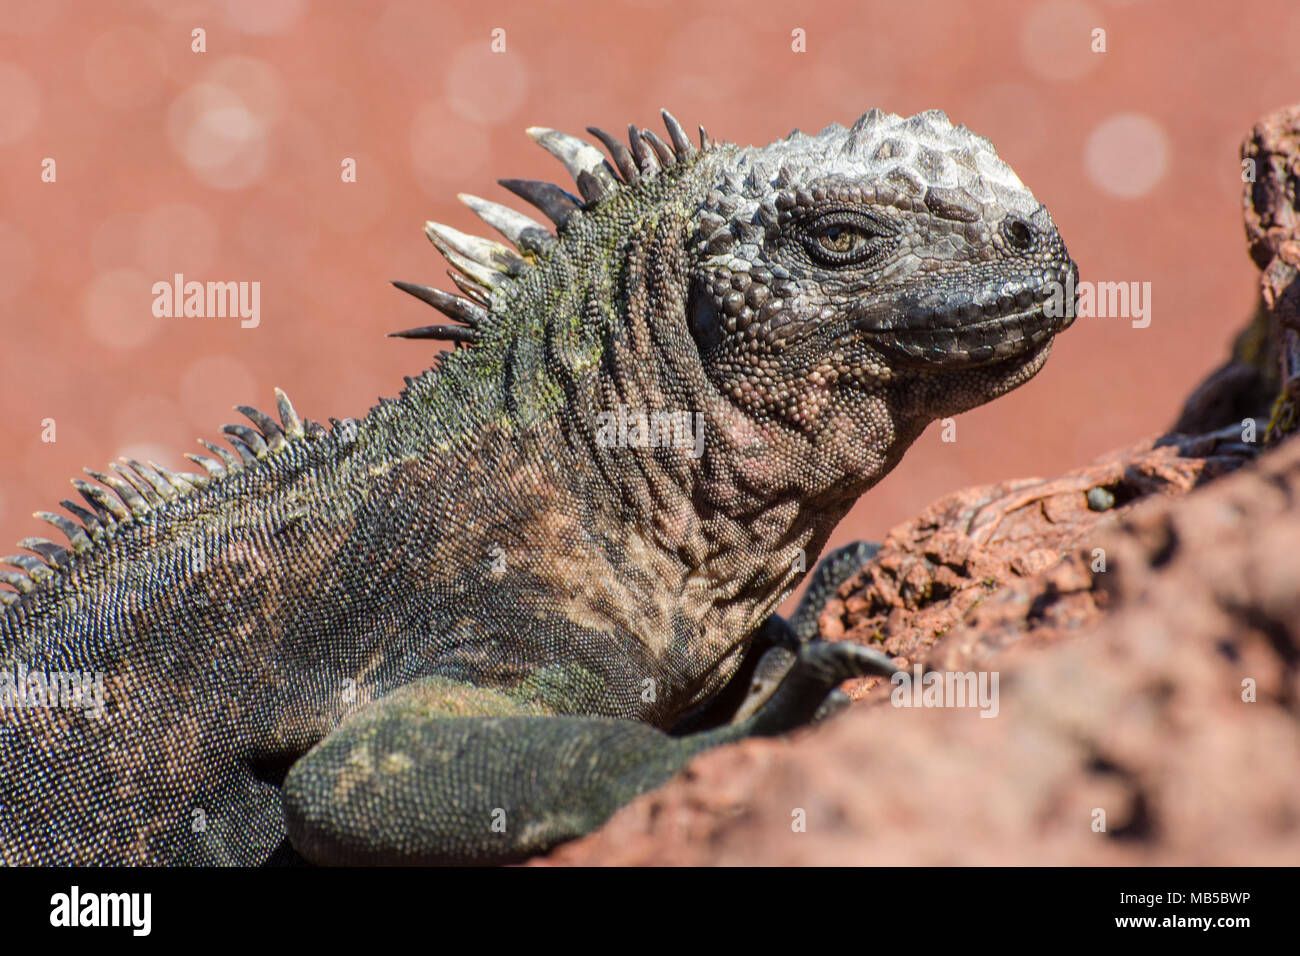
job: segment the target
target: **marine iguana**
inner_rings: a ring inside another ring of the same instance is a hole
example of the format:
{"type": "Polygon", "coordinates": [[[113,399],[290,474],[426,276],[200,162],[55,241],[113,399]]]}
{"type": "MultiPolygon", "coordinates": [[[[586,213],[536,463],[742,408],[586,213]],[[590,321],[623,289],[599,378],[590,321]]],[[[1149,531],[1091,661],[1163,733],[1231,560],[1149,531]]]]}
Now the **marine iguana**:
{"type": "Polygon", "coordinates": [[[1047,307],[1075,268],[1049,215],[986,141],[935,110],[905,119],[873,110],[854,123],[751,148],[688,137],[666,112],[667,138],[630,126],[627,142],[590,127],[609,152],[548,128],[528,131],[574,175],[577,196],[551,183],[500,181],[551,219],[555,231],[506,206],[462,196],[510,245],[427,224],[461,294],[399,284],[458,322],[396,333],[458,344],[360,420],[303,421],[278,389],[278,420],[242,406],[252,424],[224,426],[232,450],[208,442],[200,476],[128,460],[75,485],[85,503],[62,502],[73,518],[40,511],[69,541],[23,540],[0,589],[0,839],[5,863],[253,864],[299,858],[318,863],[506,862],[525,858],[595,828],[621,804],[668,779],[695,753],[728,740],[786,732],[824,711],[844,678],[893,670],[888,657],[859,645],[808,640],[807,616],[793,628],[772,616],[853,502],[894,467],[928,422],[988,402],[1034,376],[1070,315],[1047,307]],[[751,648],[771,645],[781,657],[734,719],[706,713],[751,648]]]}

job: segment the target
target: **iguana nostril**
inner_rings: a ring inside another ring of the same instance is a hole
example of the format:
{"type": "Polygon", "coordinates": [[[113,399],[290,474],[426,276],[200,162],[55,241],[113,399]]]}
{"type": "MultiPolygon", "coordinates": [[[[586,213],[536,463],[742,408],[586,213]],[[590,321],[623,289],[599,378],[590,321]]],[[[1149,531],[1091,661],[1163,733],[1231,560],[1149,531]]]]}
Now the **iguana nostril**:
{"type": "Polygon", "coordinates": [[[1002,230],[1009,246],[1017,252],[1028,252],[1033,248],[1035,240],[1035,231],[1030,225],[1021,219],[1004,219],[1002,230]]]}

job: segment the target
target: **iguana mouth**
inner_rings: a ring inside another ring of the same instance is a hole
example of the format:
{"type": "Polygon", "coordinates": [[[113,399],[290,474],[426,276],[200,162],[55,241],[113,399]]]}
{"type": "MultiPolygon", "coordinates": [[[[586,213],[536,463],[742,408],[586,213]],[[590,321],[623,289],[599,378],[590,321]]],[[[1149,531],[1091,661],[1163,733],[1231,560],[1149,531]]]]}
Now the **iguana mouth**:
{"type": "Polygon", "coordinates": [[[1032,353],[1074,321],[1072,316],[1057,318],[1047,316],[1042,305],[978,322],[942,327],[892,328],[888,334],[873,340],[873,344],[896,360],[914,366],[957,368],[977,367],[1032,353]]]}
{"type": "MultiPolygon", "coordinates": [[[[969,368],[990,364],[1037,351],[1048,340],[1074,323],[1074,303],[1069,302],[1062,315],[1048,314],[1048,307],[1060,286],[1055,271],[1017,286],[1006,284],[970,295],[934,295],[897,306],[887,314],[860,318],[857,327],[870,336],[873,345],[896,360],[915,367],[969,368]]],[[[1077,274],[1077,268],[1071,262],[1065,271],[1077,274]]]]}

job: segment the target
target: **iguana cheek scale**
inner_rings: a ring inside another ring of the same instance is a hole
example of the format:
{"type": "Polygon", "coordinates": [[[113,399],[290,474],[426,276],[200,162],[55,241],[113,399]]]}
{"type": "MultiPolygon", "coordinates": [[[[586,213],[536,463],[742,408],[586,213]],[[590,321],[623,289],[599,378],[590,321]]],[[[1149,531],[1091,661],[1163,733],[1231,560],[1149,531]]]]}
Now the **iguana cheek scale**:
{"type": "Polygon", "coordinates": [[[462,197],[509,245],[429,222],[425,232],[452,265],[457,293],[397,283],[453,320],[396,334],[459,345],[360,420],[303,421],[278,389],[276,417],[240,406],[250,424],[225,426],[230,448],[208,442],[194,475],[129,460],[74,484],[83,500],[62,502],[72,517],[40,511],[69,544],[27,538],[0,577],[0,670],[91,671],[105,676],[102,718],[65,705],[0,707],[0,850],[6,863],[256,863],[302,857],[321,863],[501,862],[521,859],[588,831],[708,746],[797,727],[843,703],[834,687],[849,676],[893,673],[891,661],[867,647],[812,641],[821,600],[867,551],[839,552],[818,569],[791,624],[771,616],[854,501],[886,474],[929,422],[988,401],[1030,379],[1069,320],[1046,316],[1043,303],[1076,271],[1048,214],[984,140],[934,110],[907,119],[873,110],[855,123],[752,148],[689,139],[666,113],[667,139],[631,126],[627,143],[591,128],[608,151],[546,128],[528,132],[574,176],[576,192],[525,179],[501,181],[556,227],[475,196],[462,197]],[[600,423],[614,413],[701,429],[699,444],[667,441],[663,432],[610,442],[600,423]]]}

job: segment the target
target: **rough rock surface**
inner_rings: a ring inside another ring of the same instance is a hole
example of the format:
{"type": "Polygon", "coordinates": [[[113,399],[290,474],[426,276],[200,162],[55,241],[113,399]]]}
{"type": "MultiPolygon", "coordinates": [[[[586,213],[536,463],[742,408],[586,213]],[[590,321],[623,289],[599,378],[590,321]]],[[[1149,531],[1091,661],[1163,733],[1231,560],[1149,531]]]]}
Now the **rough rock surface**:
{"type": "MultiPolygon", "coordinates": [[[[828,603],[820,622],[822,636],[831,640],[845,638],[862,643],[877,641],[905,667],[916,661],[957,670],[968,669],[1009,644],[1028,639],[1033,646],[1050,643],[1096,620],[1105,604],[1105,592],[1092,587],[1092,550],[1106,529],[1115,525],[1140,500],[1154,496],[1172,498],[1239,467],[1252,452],[1234,440],[1235,432],[1192,439],[1178,435],[1139,444],[1058,479],[1016,481],[964,490],[943,498],[908,523],[890,532],[879,554],[828,603]],[[947,634],[938,663],[933,656],[938,641],[947,634]],[[965,623],[959,640],[948,632],[965,623]]],[[[852,696],[861,696],[870,684],[862,680],[845,686],[852,696]]]]}
{"type": "Polygon", "coordinates": [[[1261,272],[1261,310],[1271,326],[1270,344],[1283,388],[1274,406],[1267,438],[1272,444],[1300,428],[1300,105],[1294,105],[1271,113],[1259,121],[1242,144],[1243,167],[1254,173],[1243,192],[1243,215],[1249,252],[1261,272]]]}
{"type": "Polygon", "coordinates": [[[893,707],[888,687],[854,689],[863,700],[841,717],[788,740],[750,741],[703,755],[672,783],[625,808],[597,833],[550,855],[554,863],[651,864],[1287,864],[1300,859],[1300,595],[1300,441],[1290,441],[1249,464],[1239,445],[1170,435],[1054,481],[1016,482],[952,494],[888,536],[885,547],[821,617],[824,637],[865,640],[882,636],[889,651],[934,671],[983,670],[999,673],[998,715],[984,720],[975,709],[893,707]]]}

